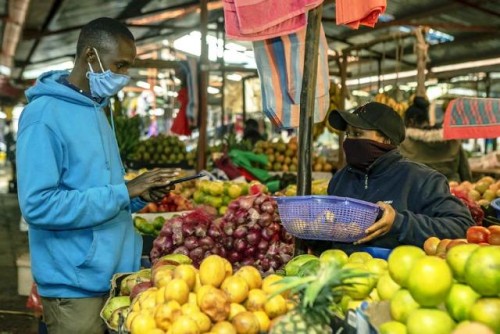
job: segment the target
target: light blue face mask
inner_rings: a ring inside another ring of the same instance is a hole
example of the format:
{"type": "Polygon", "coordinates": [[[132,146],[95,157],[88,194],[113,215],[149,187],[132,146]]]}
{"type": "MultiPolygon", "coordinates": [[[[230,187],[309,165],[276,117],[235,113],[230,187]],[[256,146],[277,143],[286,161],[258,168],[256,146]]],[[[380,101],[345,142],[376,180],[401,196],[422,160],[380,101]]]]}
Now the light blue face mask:
{"type": "Polygon", "coordinates": [[[113,96],[126,86],[130,80],[130,76],[115,73],[108,69],[109,70],[104,71],[100,58],[96,49],[94,48],[100,67],[102,72],[98,73],[94,72],[90,63],[88,63],[90,71],[88,71],[86,75],[89,80],[90,89],[92,97],[97,97],[104,98],[113,96]]]}

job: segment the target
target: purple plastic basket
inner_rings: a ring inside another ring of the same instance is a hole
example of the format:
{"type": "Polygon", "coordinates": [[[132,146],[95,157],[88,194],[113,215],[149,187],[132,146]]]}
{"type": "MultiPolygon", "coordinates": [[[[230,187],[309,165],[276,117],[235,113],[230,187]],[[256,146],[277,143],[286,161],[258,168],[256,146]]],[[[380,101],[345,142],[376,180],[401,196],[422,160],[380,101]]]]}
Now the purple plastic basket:
{"type": "Polygon", "coordinates": [[[320,240],[344,242],[353,242],[358,240],[364,236],[366,228],[374,223],[378,215],[380,207],[372,203],[350,198],[330,196],[295,196],[293,197],[274,197],[277,202],[281,221],[287,232],[298,238],[308,240],[320,240]]]}

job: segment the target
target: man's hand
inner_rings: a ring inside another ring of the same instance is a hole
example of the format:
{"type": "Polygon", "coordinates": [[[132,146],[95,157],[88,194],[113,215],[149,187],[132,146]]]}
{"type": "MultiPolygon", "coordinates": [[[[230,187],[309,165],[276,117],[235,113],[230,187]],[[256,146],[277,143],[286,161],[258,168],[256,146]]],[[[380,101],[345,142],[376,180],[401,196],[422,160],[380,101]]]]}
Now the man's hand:
{"type": "Polygon", "coordinates": [[[365,237],[361,239],[353,244],[362,244],[384,235],[390,231],[394,222],[396,216],[396,212],[392,206],[383,202],[378,202],[377,203],[383,211],[382,217],[365,231],[366,235],[365,237]]]}
{"type": "Polygon", "coordinates": [[[161,200],[173,187],[169,186],[171,179],[178,174],[166,169],[156,169],[144,173],[138,176],[126,184],[129,193],[129,197],[131,198],[139,196],[149,202],[155,202],[161,200]]]}

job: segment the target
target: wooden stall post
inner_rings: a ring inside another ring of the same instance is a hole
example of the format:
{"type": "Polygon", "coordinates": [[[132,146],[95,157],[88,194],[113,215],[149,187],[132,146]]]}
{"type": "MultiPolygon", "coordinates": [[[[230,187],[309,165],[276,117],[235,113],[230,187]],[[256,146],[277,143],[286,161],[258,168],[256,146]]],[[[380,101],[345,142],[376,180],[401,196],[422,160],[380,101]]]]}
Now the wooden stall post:
{"type": "Polygon", "coordinates": [[[199,72],[199,112],[198,116],[199,134],[197,149],[197,171],[206,169],[207,127],[207,119],[208,115],[207,110],[207,104],[208,100],[207,98],[208,76],[209,75],[208,71],[209,67],[208,58],[207,29],[208,19],[208,13],[207,6],[208,0],[201,0],[200,5],[200,21],[201,43],[201,48],[199,72]]]}
{"type": "MultiPolygon", "coordinates": [[[[301,196],[311,194],[312,155],[312,130],[315,101],[318,61],[319,34],[321,25],[322,5],[321,5],[309,11],[308,16],[308,23],[306,33],[306,37],[305,54],[307,58],[304,62],[304,67],[301,94],[299,133],[298,174],[298,178],[297,195],[301,196]]],[[[296,237],[294,251],[296,255],[302,254],[308,251],[305,242],[296,237]]]]}
{"type": "Polygon", "coordinates": [[[425,40],[425,28],[420,28],[415,30],[416,41],[417,41],[416,45],[417,67],[417,79],[416,96],[426,97],[426,92],[425,83],[426,75],[425,71],[426,69],[427,55],[428,45],[425,40]]]}

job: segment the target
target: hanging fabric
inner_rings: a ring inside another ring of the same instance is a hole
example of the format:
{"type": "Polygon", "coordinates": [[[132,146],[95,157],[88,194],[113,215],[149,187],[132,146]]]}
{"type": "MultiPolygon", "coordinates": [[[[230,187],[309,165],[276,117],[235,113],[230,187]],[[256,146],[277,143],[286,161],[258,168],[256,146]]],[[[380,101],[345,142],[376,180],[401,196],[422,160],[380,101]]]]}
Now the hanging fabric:
{"type": "Polygon", "coordinates": [[[336,25],[346,25],[353,29],[358,29],[360,25],[372,27],[377,23],[380,14],[384,13],[386,9],[386,0],[336,0],[336,25]]]}
{"type": "Polygon", "coordinates": [[[198,92],[197,63],[196,59],[189,58],[188,60],[178,62],[181,71],[183,71],[186,77],[187,95],[188,103],[186,107],[186,114],[191,123],[192,126],[197,127],[198,119],[198,107],[199,99],[198,92]]]}
{"type": "MultiPolygon", "coordinates": [[[[300,110],[300,98],[303,74],[306,28],[298,32],[262,41],[253,42],[256,63],[261,83],[263,110],[266,115],[277,128],[295,128],[299,126],[300,110]]],[[[322,26],[319,37],[318,68],[316,85],[316,95],[314,113],[314,122],[318,123],[324,120],[329,106],[329,85],[328,46],[322,26]]]]}
{"type": "Polygon", "coordinates": [[[448,106],[445,113],[443,127],[444,139],[464,139],[487,138],[496,138],[500,137],[500,99],[488,98],[459,98],[451,101],[448,106]]]}
{"type": "Polygon", "coordinates": [[[296,0],[292,1],[288,0],[223,0],[226,36],[233,39],[254,41],[268,39],[295,32],[305,27],[307,22],[307,11],[321,4],[324,0],[296,0]]]}
{"type": "Polygon", "coordinates": [[[172,124],[171,128],[171,132],[175,134],[188,136],[191,135],[191,131],[187,114],[187,107],[189,103],[188,90],[185,86],[178,91],[177,99],[180,105],[179,110],[172,124]]]}

